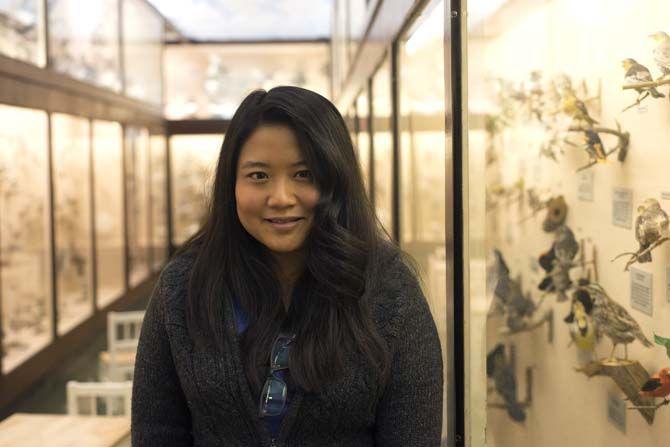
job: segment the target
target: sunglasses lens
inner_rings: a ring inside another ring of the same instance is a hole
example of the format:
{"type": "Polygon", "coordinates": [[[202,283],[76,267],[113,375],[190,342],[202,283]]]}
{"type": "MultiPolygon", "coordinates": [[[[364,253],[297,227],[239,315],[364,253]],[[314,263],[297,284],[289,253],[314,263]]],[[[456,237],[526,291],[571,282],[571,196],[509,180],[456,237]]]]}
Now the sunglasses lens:
{"type": "Polygon", "coordinates": [[[276,370],[284,369],[288,368],[289,351],[289,347],[291,340],[289,337],[281,337],[276,340],[273,346],[271,356],[271,369],[276,370]]]}
{"type": "Polygon", "coordinates": [[[275,416],[281,414],[282,411],[286,403],[287,387],[285,383],[281,380],[272,377],[267,379],[263,388],[261,395],[260,412],[262,416],[275,416]]]}

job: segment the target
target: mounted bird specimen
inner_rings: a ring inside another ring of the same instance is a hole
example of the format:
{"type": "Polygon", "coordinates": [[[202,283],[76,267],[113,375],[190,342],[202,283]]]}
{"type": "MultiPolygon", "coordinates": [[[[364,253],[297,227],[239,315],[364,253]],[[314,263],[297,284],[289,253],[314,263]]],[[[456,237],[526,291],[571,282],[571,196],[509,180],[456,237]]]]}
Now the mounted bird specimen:
{"type": "Polygon", "coordinates": [[[660,370],[649,378],[643,385],[639,393],[640,397],[663,397],[665,402],[667,400],[666,396],[670,395],[670,368],[667,367],[660,370]]]}
{"type": "Polygon", "coordinates": [[[514,279],[510,278],[510,272],[504,259],[502,254],[499,250],[495,250],[494,253],[496,265],[495,269],[495,273],[497,279],[494,291],[494,297],[498,301],[497,306],[501,307],[506,319],[507,328],[511,331],[518,331],[524,329],[528,324],[528,318],[532,316],[536,309],[536,305],[529,295],[523,294],[520,282],[520,278],[514,279]]]}
{"type": "Polygon", "coordinates": [[[662,73],[662,77],[665,78],[670,75],[670,36],[666,33],[662,31],[658,31],[649,36],[655,41],[656,45],[653,51],[654,60],[662,73]]]}
{"type": "Polygon", "coordinates": [[[546,203],[547,212],[542,225],[543,231],[548,232],[553,232],[558,228],[564,224],[567,216],[567,205],[563,196],[561,195],[550,198],[546,203]]]}
{"type": "Polygon", "coordinates": [[[600,336],[597,326],[591,315],[594,307],[594,303],[589,294],[579,288],[573,293],[570,312],[563,320],[569,325],[569,330],[572,341],[581,349],[593,351],[596,343],[600,336]]]}
{"type": "Polygon", "coordinates": [[[613,344],[613,348],[607,361],[618,362],[614,356],[615,351],[617,344],[624,344],[625,354],[624,360],[628,360],[627,345],[636,340],[640,341],[645,347],[652,347],[652,344],[643,333],[639,325],[625,308],[612,299],[598,283],[591,283],[583,285],[578,288],[579,293],[588,294],[588,299],[592,300],[594,304],[592,315],[593,321],[597,324],[599,332],[609,337],[613,344]]]}
{"type": "Polygon", "coordinates": [[[517,400],[517,380],[513,366],[508,361],[505,354],[505,345],[499,344],[487,354],[486,372],[488,377],[493,379],[496,391],[504,399],[504,405],[508,414],[514,421],[522,422],[526,419],[525,405],[517,400]]]}
{"type": "Polygon", "coordinates": [[[613,261],[623,256],[629,255],[630,257],[625,266],[624,271],[628,270],[630,266],[636,262],[645,263],[652,261],[651,251],[660,245],[669,240],[669,221],[667,213],[661,208],[659,203],[656,199],[648,198],[638,208],[638,213],[635,225],[635,236],[640,245],[638,252],[625,252],[615,257],[613,261]]]}
{"type": "Polygon", "coordinates": [[[549,251],[542,254],[539,258],[539,264],[546,273],[546,275],[538,286],[541,291],[557,293],[557,301],[562,302],[568,299],[566,293],[572,286],[572,281],[569,274],[570,270],[576,266],[574,259],[579,250],[579,245],[575,238],[573,233],[568,226],[564,225],[556,229],[556,236],[549,251]]]}
{"type": "Polygon", "coordinates": [[[573,88],[569,86],[565,86],[561,91],[561,112],[570,117],[575,121],[579,123],[583,123],[590,127],[591,127],[599,122],[591,117],[584,102],[578,98],[573,88]]]}
{"type": "MultiPolygon", "coordinates": [[[[635,59],[627,58],[622,61],[622,67],[624,68],[625,72],[624,80],[625,84],[634,84],[654,82],[654,80],[648,68],[643,65],[638,63],[635,59]]],[[[635,102],[622,111],[625,111],[637,105],[640,105],[643,100],[650,96],[654,98],[662,98],[666,97],[653,86],[651,87],[640,87],[634,88],[638,94],[635,102]]]]}

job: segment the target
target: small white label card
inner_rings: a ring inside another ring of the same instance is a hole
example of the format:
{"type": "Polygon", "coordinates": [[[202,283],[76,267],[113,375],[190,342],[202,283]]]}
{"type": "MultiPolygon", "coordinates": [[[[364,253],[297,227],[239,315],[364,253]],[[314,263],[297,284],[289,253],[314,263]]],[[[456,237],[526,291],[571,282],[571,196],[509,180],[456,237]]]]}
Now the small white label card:
{"type": "Polygon", "coordinates": [[[632,209],[633,193],[632,189],[624,188],[613,188],[612,205],[612,221],[613,225],[629,229],[632,227],[632,209]]]}
{"type": "Polygon", "coordinates": [[[626,402],[614,393],[609,392],[607,398],[607,410],[609,422],[625,434],[626,432],[626,402]]]}
{"type": "Polygon", "coordinates": [[[653,274],[636,268],[630,268],[630,301],[632,307],[650,316],[653,316],[653,297],[652,290],[653,274]]]}
{"type": "Polygon", "coordinates": [[[538,259],[534,256],[530,255],[532,256],[529,256],[529,263],[530,271],[534,273],[535,273],[539,272],[539,268],[540,268],[538,259]]]}
{"type": "Polygon", "coordinates": [[[670,191],[663,191],[665,192],[661,192],[661,199],[664,200],[670,200],[670,191]]]}
{"type": "Polygon", "coordinates": [[[593,170],[589,169],[588,170],[584,170],[578,173],[577,190],[577,195],[579,200],[584,201],[594,201],[594,174],[593,170]]]}

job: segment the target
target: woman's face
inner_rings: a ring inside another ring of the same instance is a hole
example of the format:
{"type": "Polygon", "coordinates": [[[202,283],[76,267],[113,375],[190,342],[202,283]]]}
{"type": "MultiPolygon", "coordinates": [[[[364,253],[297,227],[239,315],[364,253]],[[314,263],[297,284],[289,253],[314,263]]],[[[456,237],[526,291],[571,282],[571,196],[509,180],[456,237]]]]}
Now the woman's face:
{"type": "Polygon", "coordinates": [[[241,224],[249,234],[277,255],[300,252],[313,223],[314,210],[319,198],[319,192],[309,169],[302,157],[296,136],[291,128],[281,125],[262,125],[253,132],[242,147],[238,163],[235,189],[237,212],[241,224]]]}

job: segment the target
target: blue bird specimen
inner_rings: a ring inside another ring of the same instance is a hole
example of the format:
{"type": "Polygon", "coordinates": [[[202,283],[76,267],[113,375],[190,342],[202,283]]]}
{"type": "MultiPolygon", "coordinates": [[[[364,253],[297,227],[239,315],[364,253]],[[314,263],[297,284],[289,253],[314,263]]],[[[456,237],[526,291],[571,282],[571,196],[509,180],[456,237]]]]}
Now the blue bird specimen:
{"type": "Polygon", "coordinates": [[[488,377],[493,379],[496,391],[503,399],[508,414],[514,421],[521,422],[525,421],[526,415],[523,404],[518,401],[517,394],[517,382],[514,370],[506,358],[505,351],[505,346],[499,343],[494,349],[489,352],[487,356],[486,371],[488,377]]]}
{"type": "Polygon", "coordinates": [[[496,260],[496,270],[495,274],[497,278],[494,294],[495,297],[500,303],[506,316],[506,323],[508,328],[512,331],[517,331],[522,329],[527,326],[527,322],[526,318],[532,316],[536,309],[535,303],[528,295],[524,295],[522,291],[519,279],[511,279],[509,270],[501,252],[495,249],[494,253],[496,260]]]}

